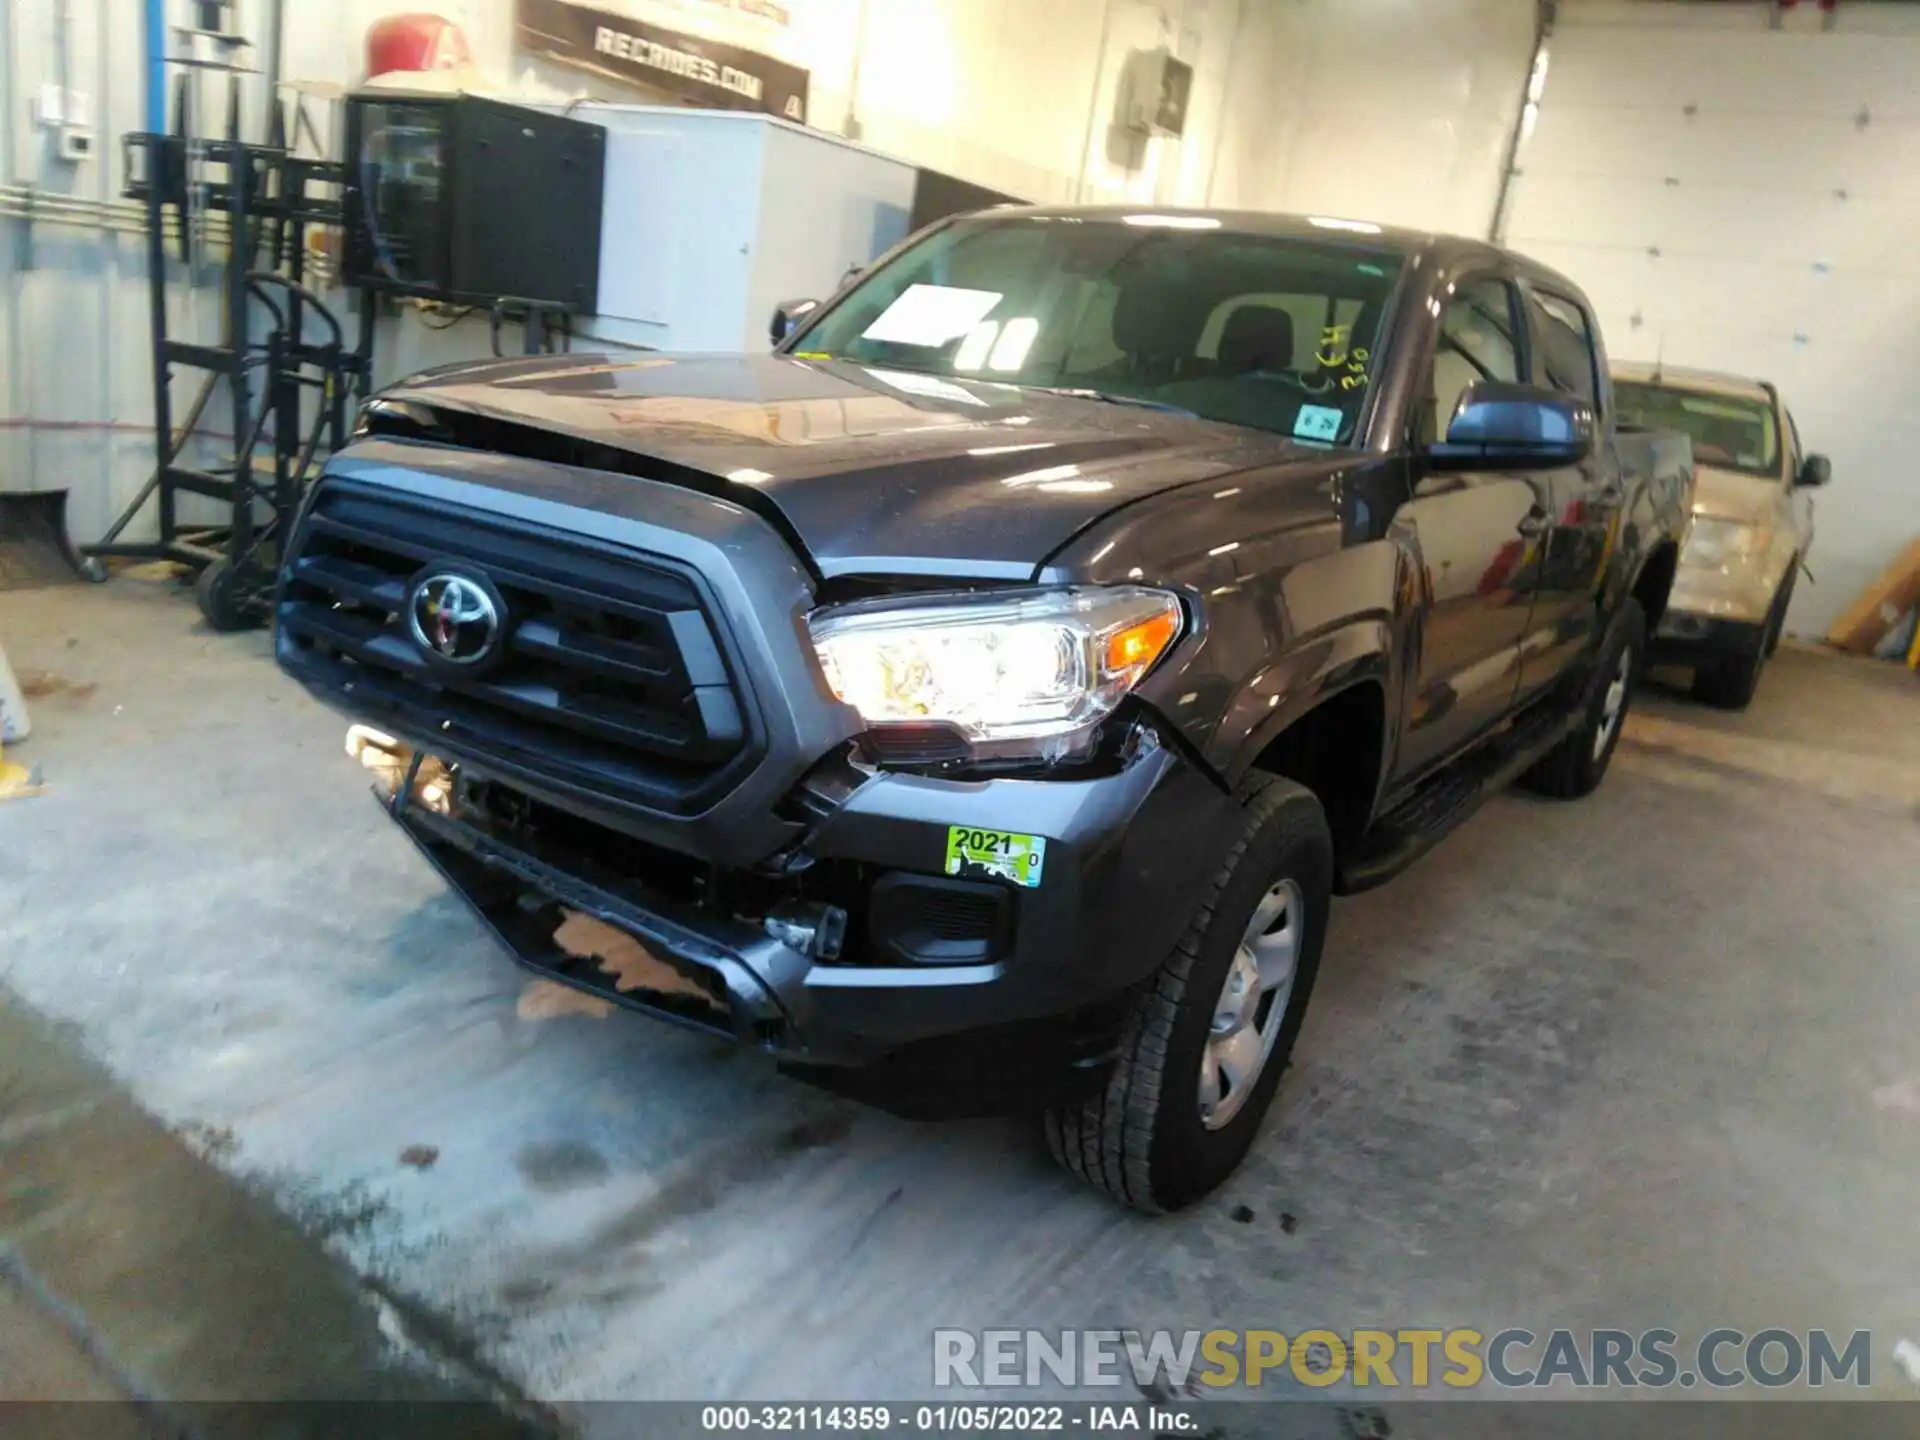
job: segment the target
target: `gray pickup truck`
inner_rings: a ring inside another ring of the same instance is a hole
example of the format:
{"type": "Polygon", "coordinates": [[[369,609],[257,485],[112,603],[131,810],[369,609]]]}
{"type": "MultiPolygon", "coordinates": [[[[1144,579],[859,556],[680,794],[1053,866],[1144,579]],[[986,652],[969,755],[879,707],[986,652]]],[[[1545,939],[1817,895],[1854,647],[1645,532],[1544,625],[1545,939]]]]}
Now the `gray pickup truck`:
{"type": "Polygon", "coordinates": [[[825,303],[782,306],[772,355],[548,357],[444,367],[376,396],[312,493],[287,547],[277,604],[277,657],[288,674],[353,718],[390,772],[390,814],[528,968],[628,1007],[767,1049],[796,1071],[901,1108],[1032,1108],[1062,1164],[1135,1207],[1177,1208],[1218,1185],[1251,1145],[1304,1020],[1333,897],[1383,883],[1514,779],[1550,796],[1584,796],[1605,775],[1651,631],[1665,609],[1691,499],[1686,437],[1621,429],[1593,309],[1567,278],[1486,244],[1316,218],[1115,209],[1004,209],[946,222],[912,239],[825,303]],[[586,918],[614,943],[562,943],[586,918]]]}

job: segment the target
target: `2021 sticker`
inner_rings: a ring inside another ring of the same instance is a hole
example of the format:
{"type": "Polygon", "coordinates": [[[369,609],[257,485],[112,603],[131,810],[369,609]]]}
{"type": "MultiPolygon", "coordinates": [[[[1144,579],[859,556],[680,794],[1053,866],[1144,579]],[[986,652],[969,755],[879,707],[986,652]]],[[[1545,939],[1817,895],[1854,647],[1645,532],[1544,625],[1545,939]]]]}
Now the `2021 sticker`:
{"type": "Polygon", "coordinates": [[[1044,869],[1045,837],[951,825],[949,829],[944,869],[948,875],[963,878],[1004,878],[1029,889],[1040,885],[1044,869]]]}

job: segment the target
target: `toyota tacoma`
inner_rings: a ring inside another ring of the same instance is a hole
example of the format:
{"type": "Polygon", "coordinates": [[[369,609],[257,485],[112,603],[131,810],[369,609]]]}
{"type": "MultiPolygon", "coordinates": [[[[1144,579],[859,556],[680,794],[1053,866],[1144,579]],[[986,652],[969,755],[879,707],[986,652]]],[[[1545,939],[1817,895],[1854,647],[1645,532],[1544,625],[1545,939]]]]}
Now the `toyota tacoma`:
{"type": "Polygon", "coordinates": [[[1011,207],[947,221],[906,242],[825,302],[781,305],[772,354],[547,356],[441,367],[379,394],[307,498],[279,578],[276,652],[287,673],[352,718],[396,822],[525,967],[618,1004],[764,1048],[804,1076],[908,1108],[1028,1105],[1063,1165],[1131,1206],[1171,1210],[1219,1185],[1247,1152],[1296,1041],[1319,968],[1331,897],[1381,884],[1513,780],[1550,797],[1584,796],[1606,773],[1650,635],[1666,607],[1693,483],[1686,436],[1620,427],[1594,310],[1567,278],[1489,245],[1319,217],[1011,207]]]}

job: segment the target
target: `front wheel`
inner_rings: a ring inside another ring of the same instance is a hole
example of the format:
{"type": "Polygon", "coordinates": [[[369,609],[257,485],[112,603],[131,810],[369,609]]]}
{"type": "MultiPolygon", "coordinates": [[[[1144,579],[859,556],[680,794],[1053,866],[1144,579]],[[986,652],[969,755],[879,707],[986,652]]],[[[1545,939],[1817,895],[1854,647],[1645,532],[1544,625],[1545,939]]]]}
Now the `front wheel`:
{"type": "Polygon", "coordinates": [[[1317,971],[1330,905],[1333,852],[1324,812],[1313,794],[1293,781],[1260,774],[1237,792],[1245,816],[1241,837],[1202,895],[1183,938],[1137,999],[1124,1028],[1120,1051],[1102,1094],[1092,1101],[1048,1111],[1044,1123],[1051,1151],[1066,1169],[1134,1208],[1158,1213],[1187,1206],[1213,1190],[1238,1166],[1257,1134],[1298,1035],[1317,971]]]}
{"type": "Polygon", "coordinates": [[[1696,667],[1691,688],[1693,698],[1718,708],[1732,710],[1745,710],[1754,698],[1767,655],[1764,636],[1755,648],[1696,667]]]}
{"type": "Polygon", "coordinates": [[[1744,650],[1696,667],[1691,691],[1695,698],[1722,709],[1739,710],[1747,708],[1755,697],[1765,663],[1778,649],[1796,572],[1790,571],[1770,607],[1760,634],[1744,650]]]}

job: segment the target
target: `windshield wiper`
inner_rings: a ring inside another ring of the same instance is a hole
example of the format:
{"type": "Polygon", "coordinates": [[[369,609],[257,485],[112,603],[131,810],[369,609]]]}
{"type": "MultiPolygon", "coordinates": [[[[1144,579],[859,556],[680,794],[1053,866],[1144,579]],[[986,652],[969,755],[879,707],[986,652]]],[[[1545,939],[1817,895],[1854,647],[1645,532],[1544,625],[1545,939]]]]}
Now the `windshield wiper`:
{"type": "Polygon", "coordinates": [[[1196,412],[1186,408],[1167,403],[1130,395],[1076,387],[1034,386],[1029,388],[1037,389],[1049,394],[1143,408],[1198,419],[1196,412]]]}

